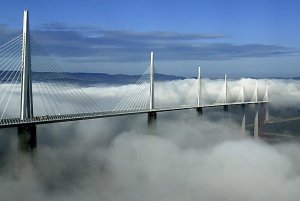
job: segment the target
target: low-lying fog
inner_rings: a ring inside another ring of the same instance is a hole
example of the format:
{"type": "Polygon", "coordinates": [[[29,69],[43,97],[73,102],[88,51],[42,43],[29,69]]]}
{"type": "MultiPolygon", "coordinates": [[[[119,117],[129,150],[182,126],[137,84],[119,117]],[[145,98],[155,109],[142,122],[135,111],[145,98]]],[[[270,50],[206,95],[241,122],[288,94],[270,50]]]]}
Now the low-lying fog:
{"type": "MultiPolygon", "coordinates": [[[[255,201],[300,200],[300,145],[295,139],[300,135],[293,129],[281,123],[279,131],[281,135],[296,136],[292,140],[269,144],[262,139],[257,141],[252,138],[252,128],[248,126],[247,133],[248,137],[241,136],[242,111],[239,106],[229,108],[229,118],[225,120],[223,108],[204,109],[201,117],[195,110],[159,113],[155,130],[148,131],[146,114],[102,119],[43,125],[37,126],[38,147],[31,155],[17,152],[17,129],[2,129],[0,137],[0,200],[16,200],[33,201],[38,200],[73,201],[77,200],[138,201],[142,200],[153,201],[192,201],[196,200],[219,201],[255,201]]],[[[264,98],[267,83],[269,84],[270,112],[270,119],[288,118],[299,116],[300,88],[300,80],[258,80],[259,100],[264,98]]],[[[155,93],[158,106],[182,104],[197,104],[195,79],[187,79],[157,84],[155,93]],[[188,94],[185,98],[181,94],[188,94]]],[[[136,85],[116,86],[108,86],[100,85],[87,87],[82,90],[103,110],[112,110],[128,91],[134,89],[136,85]]],[[[256,81],[250,79],[229,81],[231,102],[239,97],[241,87],[244,82],[247,101],[252,99],[256,81]]],[[[204,80],[203,103],[207,103],[218,98],[223,84],[223,80],[204,80]]],[[[5,116],[17,116],[19,109],[19,91],[15,90],[5,116]]],[[[60,103],[62,108],[69,112],[79,107],[76,102],[66,96],[60,103]]],[[[42,100],[35,95],[35,114],[46,114],[42,100]]],[[[248,106],[247,111],[247,125],[253,124],[255,108],[248,106]]],[[[51,97],[50,92],[43,97],[51,97]]],[[[34,88],[34,95],[39,92],[34,88]]],[[[66,93],[64,87],[60,91],[66,93]]]]}

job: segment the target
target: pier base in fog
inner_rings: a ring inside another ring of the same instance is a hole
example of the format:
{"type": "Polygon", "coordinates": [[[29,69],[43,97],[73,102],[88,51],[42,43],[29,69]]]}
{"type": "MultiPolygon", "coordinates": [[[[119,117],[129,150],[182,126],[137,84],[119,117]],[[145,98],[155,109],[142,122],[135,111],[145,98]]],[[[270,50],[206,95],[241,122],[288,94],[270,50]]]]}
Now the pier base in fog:
{"type": "Polygon", "coordinates": [[[228,105],[224,105],[223,110],[227,112],[228,110],[228,105]]]}
{"type": "Polygon", "coordinates": [[[224,133],[227,134],[228,132],[228,128],[229,124],[228,126],[229,120],[228,105],[224,105],[223,110],[224,110],[223,114],[224,128],[224,133]]]}
{"type": "Polygon", "coordinates": [[[243,115],[241,127],[241,137],[244,138],[246,137],[246,106],[247,105],[243,104],[240,106],[242,107],[242,111],[243,115]]]}
{"type": "Polygon", "coordinates": [[[148,129],[150,134],[156,134],[156,122],[157,116],[156,112],[149,112],[148,115],[148,129]]]}
{"type": "Polygon", "coordinates": [[[246,105],[244,104],[242,104],[241,106],[242,108],[243,113],[245,110],[246,105]]]}
{"type": "Polygon", "coordinates": [[[196,108],[196,110],[198,114],[198,115],[202,115],[202,109],[203,108],[200,107],[196,108]]]}
{"type": "Polygon", "coordinates": [[[148,115],[148,126],[151,125],[156,124],[157,115],[156,112],[149,112],[148,115]]]}
{"type": "Polygon", "coordinates": [[[36,125],[26,125],[22,126],[19,126],[18,129],[18,147],[21,152],[29,152],[36,148],[37,146],[36,129],[36,125]]]}
{"type": "Polygon", "coordinates": [[[259,125],[258,115],[258,111],[257,111],[255,116],[254,125],[254,129],[253,134],[254,132],[253,136],[254,134],[254,139],[257,140],[258,140],[259,136],[259,127],[258,123],[259,125]]]}

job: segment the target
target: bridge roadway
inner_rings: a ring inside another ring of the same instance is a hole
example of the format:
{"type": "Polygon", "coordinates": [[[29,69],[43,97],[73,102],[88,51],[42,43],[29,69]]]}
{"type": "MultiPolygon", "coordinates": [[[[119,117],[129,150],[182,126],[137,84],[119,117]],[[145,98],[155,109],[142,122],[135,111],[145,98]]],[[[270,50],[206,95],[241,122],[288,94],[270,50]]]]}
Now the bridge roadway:
{"type": "Polygon", "coordinates": [[[149,110],[151,109],[143,110],[138,110],[128,111],[130,110],[122,111],[105,111],[89,113],[67,114],[59,115],[55,115],[35,116],[35,117],[22,120],[19,118],[2,119],[0,122],[0,128],[6,128],[30,125],[35,124],[33,125],[42,124],[55,123],[72,121],[92,119],[120,116],[138,114],[148,113],[155,112],[163,112],[180,110],[184,110],[202,108],[218,107],[225,106],[242,105],[267,103],[269,101],[258,101],[256,102],[244,102],[226,103],[222,103],[199,106],[186,106],[178,107],[160,108],[149,110]]]}

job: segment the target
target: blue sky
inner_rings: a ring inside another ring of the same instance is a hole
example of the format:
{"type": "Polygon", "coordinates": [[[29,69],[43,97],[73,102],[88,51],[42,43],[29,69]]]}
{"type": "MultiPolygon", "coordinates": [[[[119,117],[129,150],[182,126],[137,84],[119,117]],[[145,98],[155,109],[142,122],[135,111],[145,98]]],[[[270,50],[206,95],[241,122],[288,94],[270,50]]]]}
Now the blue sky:
{"type": "Polygon", "coordinates": [[[13,37],[21,31],[23,10],[30,9],[31,32],[34,39],[56,59],[66,71],[119,73],[138,74],[143,72],[149,64],[149,52],[154,49],[155,53],[156,68],[157,72],[187,76],[196,76],[198,65],[202,66],[203,76],[220,76],[225,73],[235,77],[259,76],[263,77],[277,76],[283,77],[300,76],[299,66],[300,62],[300,42],[298,38],[300,34],[300,2],[295,0],[211,0],[204,1],[185,0],[152,0],[128,1],[116,0],[107,1],[95,0],[76,1],[66,0],[62,1],[56,0],[42,1],[34,0],[0,0],[0,43],[13,37]]]}

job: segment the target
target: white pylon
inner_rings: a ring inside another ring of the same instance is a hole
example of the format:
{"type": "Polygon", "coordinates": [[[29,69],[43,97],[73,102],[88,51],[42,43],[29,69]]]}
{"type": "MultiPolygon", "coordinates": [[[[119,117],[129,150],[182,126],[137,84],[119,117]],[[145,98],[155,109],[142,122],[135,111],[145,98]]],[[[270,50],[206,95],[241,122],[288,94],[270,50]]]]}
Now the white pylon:
{"type": "Polygon", "coordinates": [[[225,90],[225,95],[224,102],[226,105],[228,101],[227,98],[227,92],[228,94],[227,89],[227,74],[225,74],[224,80],[225,90]]]}
{"type": "Polygon", "coordinates": [[[265,123],[268,123],[269,121],[269,109],[268,105],[269,97],[268,95],[269,91],[268,93],[269,89],[269,84],[267,84],[265,95],[264,99],[267,103],[265,105],[266,112],[265,113],[265,123]]]}
{"type": "Polygon", "coordinates": [[[33,117],[33,107],[32,90],[31,69],[31,62],[30,43],[29,22],[29,11],[25,9],[24,13],[23,24],[23,36],[22,57],[22,67],[21,72],[22,70],[21,87],[21,104],[20,119],[22,120],[33,117]]]}
{"type": "Polygon", "coordinates": [[[150,110],[154,109],[154,55],[153,51],[151,51],[150,56],[150,110]]]}
{"type": "Polygon", "coordinates": [[[242,138],[246,137],[246,116],[244,111],[243,117],[241,129],[241,137],[244,137],[242,138]]]}
{"type": "Polygon", "coordinates": [[[259,134],[259,126],[258,111],[258,107],[257,109],[254,122],[254,139],[257,140],[258,140],[259,134]]]}
{"type": "Polygon", "coordinates": [[[197,102],[197,106],[200,106],[201,104],[201,68],[199,65],[198,70],[198,91],[197,102]]]}
{"type": "Polygon", "coordinates": [[[245,91],[244,86],[244,80],[242,83],[242,101],[244,104],[245,100],[245,92],[244,89],[245,91]]]}
{"type": "Polygon", "coordinates": [[[258,102],[258,83],[256,79],[256,83],[255,94],[255,102],[258,102]]]}
{"type": "Polygon", "coordinates": [[[264,97],[264,101],[268,102],[269,100],[268,94],[269,88],[269,84],[267,84],[266,89],[265,96],[264,97]]]}

